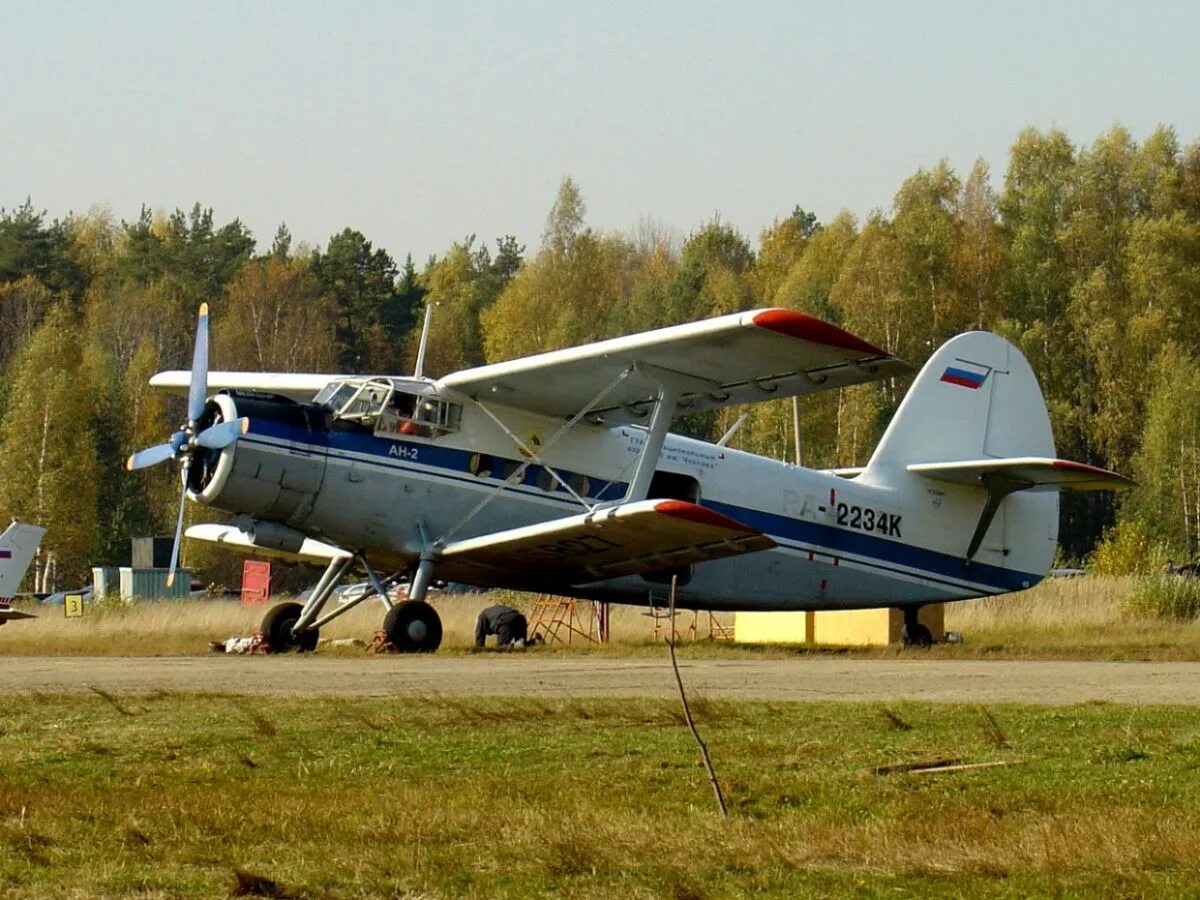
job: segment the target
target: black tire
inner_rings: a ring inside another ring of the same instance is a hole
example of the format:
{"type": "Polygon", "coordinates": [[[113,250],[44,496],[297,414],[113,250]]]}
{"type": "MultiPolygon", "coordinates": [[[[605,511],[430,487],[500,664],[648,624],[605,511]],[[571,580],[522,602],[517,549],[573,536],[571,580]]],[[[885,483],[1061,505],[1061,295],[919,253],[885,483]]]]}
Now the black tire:
{"type": "Polygon", "coordinates": [[[276,605],[268,611],[262,622],[261,629],[271,653],[284,653],[292,651],[303,652],[310,652],[315,649],[319,638],[319,629],[310,628],[297,635],[293,635],[292,630],[299,618],[303,608],[300,603],[289,602],[276,605]]]}
{"type": "Polygon", "coordinates": [[[933,641],[931,632],[928,628],[922,624],[918,623],[912,626],[906,625],[902,626],[901,633],[901,639],[903,644],[907,646],[919,646],[926,647],[932,645],[933,641]]]}
{"type": "Polygon", "coordinates": [[[437,650],[440,645],[443,634],[442,624],[436,611],[428,604],[422,601],[409,600],[394,606],[385,616],[383,629],[392,646],[400,653],[431,653],[437,650]]]}

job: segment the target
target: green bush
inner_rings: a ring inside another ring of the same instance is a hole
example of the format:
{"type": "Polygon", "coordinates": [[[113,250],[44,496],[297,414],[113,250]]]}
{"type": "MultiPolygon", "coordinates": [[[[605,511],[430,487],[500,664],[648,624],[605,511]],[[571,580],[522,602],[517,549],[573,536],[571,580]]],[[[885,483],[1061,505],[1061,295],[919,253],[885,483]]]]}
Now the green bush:
{"type": "Polygon", "coordinates": [[[1181,576],[1157,575],[1140,579],[1131,593],[1121,601],[1121,611],[1130,617],[1182,620],[1196,619],[1200,614],[1200,578],[1181,576]]]}
{"type": "Polygon", "coordinates": [[[1130,518],[1122,521],[1112,528],[1107,530],[1090,559],[1088,567],[1092,573],[1102,575],[1147,575],[1161,571],[1170,558],[1168,549],[1152,538],[1145,524],[1139,520],[1130,518]]]}

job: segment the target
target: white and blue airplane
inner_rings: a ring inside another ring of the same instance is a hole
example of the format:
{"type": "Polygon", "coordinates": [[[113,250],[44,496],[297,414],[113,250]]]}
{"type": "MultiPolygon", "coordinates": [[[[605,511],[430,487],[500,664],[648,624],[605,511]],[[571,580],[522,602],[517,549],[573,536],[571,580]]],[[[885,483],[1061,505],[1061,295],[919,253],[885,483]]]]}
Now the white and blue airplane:
{"type": "Polygon", "coordinates": [[[35,617],[31,614],[11,607],[10,600],[18,595],[18,589],[27,572],[45,533],[44,528],[14,520],[0,536],[0,626],[9,621],[35,617]]]}
{"type": "Polygon", "coordinates": [[[624,603],[660,605],[673,578],[681,607],[730,610],[820,610],[895,607],[904,609],[910,641],[929,640],[915,613],[924,604],[1028,589],[1046,576],[1056,552],[1059,490],[1108,490],[1131,483],[1114,472],[1057,458],[1048,415],[1034,372],[1015,346],[988,332],[971,332],[947,341],[922,368],[865,468],[819,471],[668,433],[676,415],[822,391],[909,373],[909,365],[839,327],[789,309],[753,310],[429,378],[421,376],[424,338],[414,377],[207,372],[207,307],[201,308],[193,370],[156,374],[150,384],[189,394],[188,420],[169,442],[130,456],[131,469],[173,458],[181,462],[185,497],[234,515],[232,523],[192,526],[186,535],[253,553],[325,565],[325,571],[308,602],[276,605],[262,625],[274,650],[314,648],[319,629],[353,604],[322,611],[331,592],[350,569],[362,570],[387,608],[383,630],[401,651],[433,651],[441,643],[441,620],[425,599],[432,578],[624,603]],[[410,575],[409,600],[392,605],[386,585],[410,575]]]}

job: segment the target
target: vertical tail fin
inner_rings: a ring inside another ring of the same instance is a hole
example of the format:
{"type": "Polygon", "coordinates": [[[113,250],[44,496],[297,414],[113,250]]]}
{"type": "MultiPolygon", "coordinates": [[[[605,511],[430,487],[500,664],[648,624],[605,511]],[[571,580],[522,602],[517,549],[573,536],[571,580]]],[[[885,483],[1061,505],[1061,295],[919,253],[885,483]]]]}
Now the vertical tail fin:
{"type": "Polygon", "coordinates": [[[1054,457],[1055,451],[1050,422],[1041,391],[1031,367],[1017,348],[999,336],[985,332],[971,332],[953,338],[936,351],[917,376],[867,466],[867,472],[885,481],[889,473],[914,463],[945,462],[991,458],[1054,457]]]}
{"type": "Polygon", "coordinates": [[[1023,573],[1022,586],[1029,586],[1048,572],[1057,548],[1059,502],[1057,490],[1027,490],[1037,485],[1004,477],[1010,463],[1019,459],[1051,461],[1056,453],[1048,413],[1035,374],[1019,350],[1000,337],[986,332],[971,332],[953,338],[936,351],[917,376],[863,473],[863,480],[900,490],[914,509],[922,509],[929,548],[963,559],[968,569],[975,564],[1023,573]]]}
{"type": "Polygon", "coordinates": [[[8,598],[16,594],[33,558],[45,532],[44,528],[14,521],[0,536],[0,598],[8,598]]]}
{"type": "Polygon", "coordinates": [[[937,350],[919,373],[861,476],[865,482],[896,489],[910,508],[918,510],[930,548],[962,558],[969,568],[974,562],[1031,576],[1022,585],[1027,586],[1048,571],[1057,547],[1059,490],[1116,490],[1132,484],[1127,478],[1100,468],[1057,459],[1047,408],[1032,368],[1017,348],[995,334],[972,332],[955,337],[937,350]]]}

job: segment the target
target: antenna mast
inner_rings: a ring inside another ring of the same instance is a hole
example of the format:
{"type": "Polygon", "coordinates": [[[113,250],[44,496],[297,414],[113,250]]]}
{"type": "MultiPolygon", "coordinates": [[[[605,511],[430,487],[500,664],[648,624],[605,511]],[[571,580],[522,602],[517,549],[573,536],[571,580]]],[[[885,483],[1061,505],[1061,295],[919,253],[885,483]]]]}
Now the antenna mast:
{"type": "Polygon", "coordinates": [[[423,327],[415,366],[414,377],[419,378],[423,377],[423,369],[426,350],[430,329],[433,307],[438,304],[432,303],[426,307],[423,327]]]}

